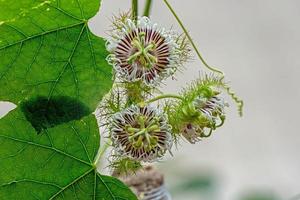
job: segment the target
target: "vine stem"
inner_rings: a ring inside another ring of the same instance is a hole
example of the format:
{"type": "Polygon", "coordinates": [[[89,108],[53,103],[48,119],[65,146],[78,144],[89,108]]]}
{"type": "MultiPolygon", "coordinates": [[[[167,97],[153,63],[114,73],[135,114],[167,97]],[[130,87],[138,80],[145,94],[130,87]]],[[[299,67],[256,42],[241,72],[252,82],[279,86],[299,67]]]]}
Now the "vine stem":
{"type": "MultiPolygon", "coordinates": [[[[178,16],[173,8],[168,1],[169,0],[163,0],[166,5],[173,15],[180,26],[184,32],[186,36],[190,42],[198,57],[205,67],[212,71],[221,75],[221,80],[224,80],[225,78],[225,74],[220,70],[213,67],[209,65],[208,64],[202,56],[196,45],[193,40],[189,33],[178,16]]],[[[244,102],[233,92],[229,86],[225,86],[224,88],[229,96],[237,103],[238,107],[239,115],[242,116],[243,114],[243,110],[244,102]]]]}
{"type": "Polygon", "coordinates": [[[137,22],[138,14],[138,0],[132,0],[132,19],[136,22],[137,22]]]}
{"type": "Polygon", "coordinates": [[[147,0],[144,11],[144,14],[142,15],[149,17],[151,9],[152,4],[152,0],[147,0]]]}
{"type": "Polygon", "coordinates": [[[165,94],[163,95],[162,95],[155,97],[154,98],[149,100],[144,103],[147,104],[163,99],[168,98],[172,98],[176,99],[183,100],[183,97],[179,96],[180,95],[170,94],[165,94]]]}
{"type": "Polygon", "coordinates": [[[221,71],[213,67],[209,66],[207,62],[205,61],[197,47],[192,38],[183,24],[183,23],[178,16],[175,11],[172,7],[168,1],[169,0],[164,0],[165,3],[175,18],[189,40],[195,51],[198,57],[205,66],[212,71],[221,74],[223,78],[224,77],[224,73],[221,71]]]}

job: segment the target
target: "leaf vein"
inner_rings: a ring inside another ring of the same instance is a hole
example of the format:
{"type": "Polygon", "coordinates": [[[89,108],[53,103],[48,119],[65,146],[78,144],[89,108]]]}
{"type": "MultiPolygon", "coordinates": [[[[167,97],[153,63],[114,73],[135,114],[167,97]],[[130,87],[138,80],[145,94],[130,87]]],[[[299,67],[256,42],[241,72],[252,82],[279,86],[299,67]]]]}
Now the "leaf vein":
{"type": "Polygon", "coordinates": [[[29,141],[19,139],[8,136],[2,135],[0,135],[0,137],[12,140],[18,142],[25,143],[30,145],[35,146],[46,149],[55,151],[60,154],[65,156],[76,160],[82,163],[86,164],[90,166],[92,166],[91,163],[89,163],[76,157],[71,155],[67,153],[57,149],[53,147],[43,145],[39,144],[29,141]]]}
{"type": "Polygon", "coordinates": [[[63,75],[67,67],[70,63],[73,56],[75,52],[80,40],[86,25],[84,24],[82,27],[81,32],[80,32],[78,37],[72,50],[71,54],[69,56],[68,61],[64,66],[61,72],[55,81],[53,85],[50,90],[48,97],[49,100],[51,98],[54,91],[56,87],[63,75]]]}
{"type": "Polygon", "coordinates": [[[0,47],[0,50],[6,49],[7,48],[24,42],[41,36],[44,35],[50,34],[56,31],[58,31],[66,29],[75,27],[81,25],[85,24],[85,22],[81,21],[81,22],[70,25],[57,28],[49,30],[49,31],[44,32],[33,35],[23,39],[7,45],[0,47]]]}
{"type": "Polygon", "coordinates": [[[105,187],[108,191],[110,195],[113,199],[113,200],[117,200],[116,199],[112,192],[108,186],[99,174],[97,174],[97,175],[105,187]]]}
{"type": "Polygon", "coordinates": [[[11,185],[17,183],[21,183],[25,182],[23,183],[27,182],[40,184],[53,186],[57,188],[61,189],[62,187],[54,183],[47,182],[43,181],[40,181],[28,179],[20,179],[22,180],[17,180],[11,181],[7,183],[2,184],[1,187],[3,187],[11,185]]]}
{"type": "Polygon", "coordinates": [[[77,182],[82,179],[86,176],[95,169],[93,168],[89,170],[83,174],[67,185],[65,187],[61,188],[62,189],[49,198],[49,200],[52,200],[68,188],[77,182]]]}

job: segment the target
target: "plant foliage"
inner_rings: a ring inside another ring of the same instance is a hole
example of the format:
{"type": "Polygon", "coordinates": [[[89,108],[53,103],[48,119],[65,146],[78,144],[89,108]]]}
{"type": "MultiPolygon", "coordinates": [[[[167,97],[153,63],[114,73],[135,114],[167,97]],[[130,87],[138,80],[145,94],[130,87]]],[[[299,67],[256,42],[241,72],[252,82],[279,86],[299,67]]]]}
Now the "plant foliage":
{"type": "Polygon", "coordinates": [[[92,113],[96,108],[98,103],[111,87],[112,83],[111,68],[106,62],[105,40],[92,34],[88,27],[88,20],[97,13],[100,6],[99,0],[3,0],[0,5],[0,100],[16,103],[17,108],[0,120],[0,200],[71,199],[85,200],[90,199],[98,200],[136,199],[132,192],[122,183],[114,178],[102,175],[97,172],[94,160],[99,148],[99,132],[95,117],[92,113]]]}

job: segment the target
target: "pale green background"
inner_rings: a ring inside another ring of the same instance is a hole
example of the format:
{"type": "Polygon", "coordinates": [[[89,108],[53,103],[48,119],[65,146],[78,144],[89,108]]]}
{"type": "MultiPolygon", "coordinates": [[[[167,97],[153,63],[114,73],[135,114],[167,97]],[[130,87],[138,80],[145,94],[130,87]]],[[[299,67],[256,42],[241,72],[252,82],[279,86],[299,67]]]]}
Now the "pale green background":
{"type": "MultiPolygon", "coordinates": [[[[174,152],[175,158],[169,157],[163,162],[158,165],[166,175],[166,180],[175,200],[241,200],[241,196],[256,191],[276,196],[280,199],[288,200],[300,193],[300,134],[299,130],[300,96],[299,81],[300,67],[300,0],[170,0],[192,35],[207,61],[225,71],[227,76],[236,92],[245,100],[245,117],[238,118],[234,104],[228,111],[227,123],[210,138],[195,145],[191,145],[184,142],[174,152]],[[184,188],[180,185],[195,177],[199,183],[184,188]]],[[[128,10],[130,5],[130,0],[103,0],[102,12],[92,19],[90,25],[93,33],[104,36],[107,32],[112,14],[128,10]]],[[[163,89],[168,92],[177,92],[185,84],[195,79],[201,70],[205,70],[199,61],[196,59],[186,66],[186,70],[176,75],[177,81],[167,81],[163,89]]],[[[154,0],[153,15],[153,20],[165,26],[180,30],[175,21],[161,0],[154,0]]],[[[0,117],[11,107],[7,104],[0,103],[0,117]]]]}

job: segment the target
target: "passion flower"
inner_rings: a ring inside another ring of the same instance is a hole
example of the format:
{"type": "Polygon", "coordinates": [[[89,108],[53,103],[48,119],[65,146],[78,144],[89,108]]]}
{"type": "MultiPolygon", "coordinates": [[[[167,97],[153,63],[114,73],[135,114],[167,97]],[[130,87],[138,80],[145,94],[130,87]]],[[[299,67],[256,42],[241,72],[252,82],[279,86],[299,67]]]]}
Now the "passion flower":
{"type": "Polygon", "coordinates": [[[171,149],[172,143],[171,128],[167,121],[166,115],[162,112],[149,106],[141,107],[134,105],[112,116],[110,127],[110,132],[112,141],[116,151],[119,155],[123,156],[140,161],[150,162],[162,157],[166,151],[171,149]]]}
{"type": "Polygon", "coordinates": [[[172,129],[173,135],[176,139],[177,136],[182,136],[191,143],[195,143],[201,140],[202,138],[210,136],[213,130],[223,125],[225,118],[225,107],[228,105],[221,96],[221,92],[219,89],[225,85],[221,80],[216,77],[212,76],[204,76],[204,77],[195,82],[187,89],[183,92],[182,96],[182,100],[178,101],[174,101],[170,102],[166,109],[172,129]]]}
{"type": "Polygon", "coordinates": [[[224,110],[225,106],[227,106],[223,99],[217,96],[214,96],[209,99],[201,97],[196,98],[193,102],[193,105],[196,110],[195,111],[199,114],[195,116],[197,116],[194,120],[190,120],[190,122],[186,123],[182,126],[181,132],[183,137],[193,144],[201,140],[201,138],[210,136],[213,130],[222,125],[225,119],[224,110]]]}
{"type": "Polygon", "coordinates": [[[107,48],[110,54],[107,59],[110,64],[114,67],[117,77],[124,81],[131,82],[142,80],[146,85],[151,86],[159,84],[164,79],[172,75],[189,57],[189,48],[187,42],[183,37],[176,34],[172,31],[168,31],[157,26],[157,24],[152,23],[148,17],[139,17],[136,23],[130,19],[122,19],[121,21],[113,23],[117,27],[114,27],[110,39],[108,39],[107,48]]]}

